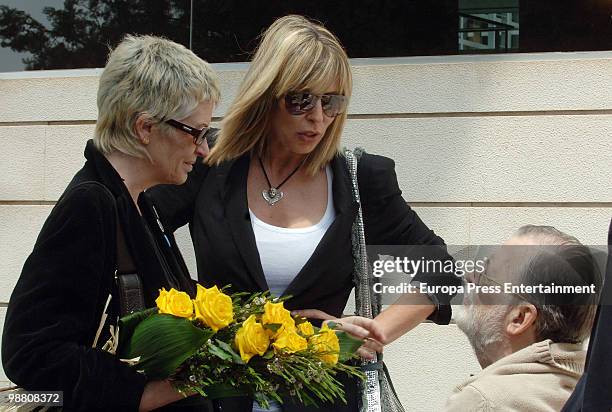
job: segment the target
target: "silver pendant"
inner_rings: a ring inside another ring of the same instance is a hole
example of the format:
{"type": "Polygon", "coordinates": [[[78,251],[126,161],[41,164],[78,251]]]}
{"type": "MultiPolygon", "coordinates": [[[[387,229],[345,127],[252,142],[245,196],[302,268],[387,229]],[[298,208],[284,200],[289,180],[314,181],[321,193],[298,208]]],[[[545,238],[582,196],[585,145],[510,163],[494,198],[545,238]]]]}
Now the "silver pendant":
{"type": "Polygon", "coordinates": [[[262,195],[265,201],[271,206],[273,206],[283,198],[284,194],[282,191],[278,190],[275,188],[269,188],[268,190],[264,190],[262,191],[262,195]]]}

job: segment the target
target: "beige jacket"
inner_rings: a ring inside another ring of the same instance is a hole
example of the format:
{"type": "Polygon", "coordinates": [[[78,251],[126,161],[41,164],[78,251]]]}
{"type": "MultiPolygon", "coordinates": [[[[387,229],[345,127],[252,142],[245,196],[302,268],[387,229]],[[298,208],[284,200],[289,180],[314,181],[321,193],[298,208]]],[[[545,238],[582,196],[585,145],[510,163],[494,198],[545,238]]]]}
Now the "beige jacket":
{"type": "Polygon", "coordinates": [[[534,344],[503,358],[492,364],[456,387],[447,402],[444,411],[450,412],[493,411],[516,411],[525,412],[560,411],[572,392],[583,371],[586,353],[581,344],[558,344],[548,340],[534,344]]]}

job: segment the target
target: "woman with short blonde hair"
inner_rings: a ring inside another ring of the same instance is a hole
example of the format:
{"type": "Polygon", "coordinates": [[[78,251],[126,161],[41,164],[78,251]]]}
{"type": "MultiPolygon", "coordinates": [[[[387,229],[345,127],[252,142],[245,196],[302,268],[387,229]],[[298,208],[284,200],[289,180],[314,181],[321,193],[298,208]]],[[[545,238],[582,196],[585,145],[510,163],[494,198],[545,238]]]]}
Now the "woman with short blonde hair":
{"type": "MultiPolygon", "coordinates": [[[[101,74],[98,95],[98,120],[94,139],[88,141],[85,150],[86,163],[74,177],[51,212],[24,267],[8,305],[2,344],[3,365],[8,377],[26,390],[62,391],[64,408],[77,411],[152,410],[185,398],[167,380],[151,380],[103,349],[119,317],[129,313],[133,299],[121,300],[139,290],[137,302],[151,308],[160,288],[174,288],[195,294],[195,288],[171,234],[166,234],[163,242],[156,242],[152,234],[157,229],[146,226],[141,212],[148,206],[139,193],[155,184],[183,184],[197,159],[208,154],[207,138],[213,109],[219,98],[218,80],[210,65],[179,44],[153,36],[127,36],[110,55],[107,66],[101,74]],[[132,280],[130,289],[123,288],[117,280],[125,270],[137,274],[138,281],[132,280]]],[[[206,405],[202,404],[194,410],[206,410],[206,405]]]]}
{"type": "Polygon", "coordinates": [[[104,155],[117,151],[134,157],[151,159],[146,146],[141,144],[135,133],[135,124],[138,117],[146,116],[150,121],[157,122],[164,131],[175,133],[176,129],[164,122],[169,119],[181,119],[192,113],[200,102],[209,101],[215,106],[221,98],[217,75],[209,64],[181,45],[162,38],[151,36],[134,36],[128,35],[112,52],[99,81],[97,100],[99,112],[95,131],[94,144],[104,155]]]}
{"type": "MultiPolygon", "coordinates": [[[[354,285],[353,277],[352,228],[359,207],[352,194],[352,182],[340,145],[340,138],[347,116],[347,107],[352,91],[351,73],[347,55],[336,37],[321,25],[300,16],[285,16],[274,22],[264,34],[235,99],[224,118],[220,135],[205,164],[198,165],[184,186],[155,188],[150,191],[164,221],[171,231],[189,222],[198,266],[199,281],[206,285],[231,285],[233,292],[256,292],[270,290],[272,295],[290,297],[284,305],[291,310],[306,309],[301,313],[307,317],[328,319],[341,316],[354,285]]],[[[358,175],[366,238],[369,244],[381,245],[416,244],[443,245],[443,241],[422,222],[401,196],[392,159],[363,153],[359,162],[358,175]]],[[[450,321],[450,308],[441,297],[437,308],[426,296],[418,295],[418,304],[393,305],[374,320],[355,317],[343,318],[340,328],[361,338],[368,338],[359,353],[368,357],[428,317],[442,324],[450,321]]],[[[357,382],[343,380],[347,401],[321,405],[323,410],[355,412],[361,399],[357,382]]],[[[223,411],[261,411],[249,398],[220,400],[223,411]]],[[[274,405],[272,410],[286,412],[319,410],[298,405],[286,386],[278,390],[287,399],[283,405],[274,405]]]]}

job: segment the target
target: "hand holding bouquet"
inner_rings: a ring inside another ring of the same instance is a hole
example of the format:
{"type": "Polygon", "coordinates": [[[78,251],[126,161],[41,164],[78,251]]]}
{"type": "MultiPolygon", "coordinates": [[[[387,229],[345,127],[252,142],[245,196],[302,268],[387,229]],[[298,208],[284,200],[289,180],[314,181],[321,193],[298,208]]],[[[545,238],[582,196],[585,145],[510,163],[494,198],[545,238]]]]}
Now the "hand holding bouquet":
{"type": "Polygon", "coordinates": [[[120,334],[112,346],[118,356],[151,379],[171,379],[177,388],[186,393],[197,393],[211,399],[236,396],[250,396],[266,407],[270,399],[282,403],[284,395],[294,397],[306,405],[318,406],[320,402],[340,400],[346,403],[344,391],[336,376],[342,373],[362,379],[364,375],[358,368],[344,363],[353,358],[363,342],[345,333],[333,330],[326,325],[319,329],[303,318],[295,317],[285,308],[282,300],[270,298],[268,292],[253,294],[239,293],[228,295],[214,286],[207,289],[198,284],[196,299],[191,299],[185,292],[161,290],[155,308],[133,314],[120,320],[119,326],[120,334]]]}

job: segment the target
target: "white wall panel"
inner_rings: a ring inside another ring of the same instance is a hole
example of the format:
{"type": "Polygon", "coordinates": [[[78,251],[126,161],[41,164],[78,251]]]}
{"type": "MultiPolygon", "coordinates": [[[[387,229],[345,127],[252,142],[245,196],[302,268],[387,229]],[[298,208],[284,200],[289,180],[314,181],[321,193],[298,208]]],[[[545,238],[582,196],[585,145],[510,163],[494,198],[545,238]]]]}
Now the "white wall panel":
{"type": "Polygon", "coordinates": [[[585,245],[606,245],[609,225],[612,218],[612,208],[488,208],[470,208],[470,241],[474,244],[499,244],[508,238],[510,234],[524,224],[551,225],[558,229],[576,237],[585,245]]]}
{"type": "Polygon", "coordinates": [[[470,373],[475,373],[481,370],[479,365],[464,334],[454,325],[443,326],[427,323],[419,326],[385,348],[384,359],[388,367],[396,391],[406,411],[415,412],[425,412],[440,411],[454,387],[469,377],[470,373]]]}
{"type": "Polygon", "coordinates": [[[474,244],[493,245],[502,243],[506,240],[521,226],[528,224],[553,226],[560,230],[577,237],[584,245],[605,245],[607,241],[607,234],[609,225],[612,218],[612,208],[530,207],[416,207],[415,210],[424,222],[450,245],[461,245],[474,244]]]}
{"type": "Polygon", "coordinates": [[[81,168],[85,161],[83,154],[86,140],[93,137],[94,125],[40,125],[36,126],[0,126],[0,155],[3,171],[0,175],[0,200],[11,201],[53,201],[57,200],[76,172],[81,168]]]}
{"type": "Polygon", "coordinates": [[[53,206],[5,205],[0,205],[0,303],[7,303],[23,267],[24,262],[31,252],[39,232],[43,224],[51,210],[53,206]]]}
{"type": "MultiPolygon", "coordinates": [[[[440,58],[359,59],[354,61],[354,95],[349,110],[351,114],[533,111],[608,110],[612,108],[612,52],[479,56],[447,56],[440,58]]],[[[90,70],[28,73],[20,78],[19,74],[0,75],[0,122],[95,120],[97,111],[95,99],[100,69],[90,70]]],[[[215,116],[222,116],[236,95],[239,83],[247,68],[246,64],[214,64],[219,76],[223,95],[221,103],[215,112],[215,116]]]]}
{"type": "MultiPolygon", "coordinates": [[[[0,113],[0,122],[30,122],[70,120],[92,120],[97,117],[96,100],[96,95],[99,76],[90,74],[76,77],[46,77],[0,80],[0,106],[4,108],[0,113]]],[[[44,75],[44,71],[39,74],[44,75]]]]}
{"type": "Polygon", "coordinates": [[[21,200],[40,199],[44,196],[45,184],[44,162],[45,152],[45,127],[37,127],[5,126],[0,128],[0,200],[21,200]]]}
{"type": "Polygon", "coordinates": [[[415,202],[612,202],[612,115],[590,116],[511,116],[489,117],[453,117],[414,119],[370,119],[350,120],[345,128],[343,144],[351,148],[360,146],[373,153],[388,156],[395,160],[399,183],[407,200],[415,202]]]}
{"type": "Polygon", "coordinates": [[[491,58],[483,58],[479,56],[461,56],[432,59],[412,58],[384,59],[385,64],[373,65],[367,63],[354,67],[354,98],[351,104],[350,113],[420,113],[579,110],[608,109],[612,108],[612,53],[608,52],[589,59],[589,54],[581,53],[534,55],[510,56],[498,55],[491,58]]]}
{"type": "Polygon", "coordinates": [[[53,125],[47,127],[47,131],[45,165],[46,179],[44,200],[51,201],[56,201],[61,195],[76,172],[82,168],[85,162],[84,151],[87,140],[93,138],[94,134],[95,125],[53,125]]]}

